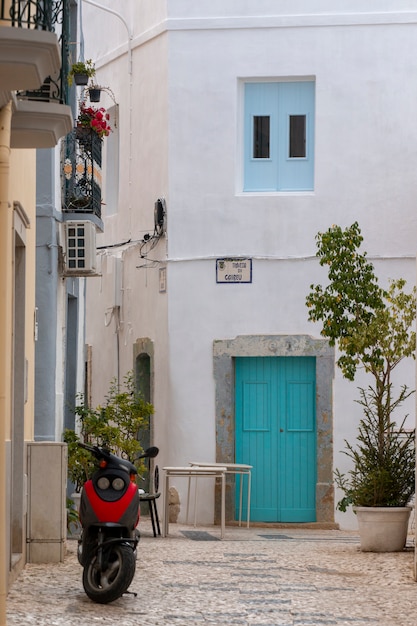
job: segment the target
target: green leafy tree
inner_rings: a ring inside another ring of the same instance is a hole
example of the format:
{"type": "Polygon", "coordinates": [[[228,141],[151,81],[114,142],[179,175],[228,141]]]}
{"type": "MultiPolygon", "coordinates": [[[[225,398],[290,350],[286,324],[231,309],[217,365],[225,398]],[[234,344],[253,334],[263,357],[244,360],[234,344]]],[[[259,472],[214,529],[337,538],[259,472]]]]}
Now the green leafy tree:
{"type": "Polygon", "coordinates": [[[337,363],[344,377],[352,382],[359,367],[372,375],[374,383],[366,389],[360,389],[360,403],[364,410],[364,418],[360,421],[357,448],[346,442],[346,453],[353,461],[354,467],[347,476],[335,471],[336,484],[344,490],[346,496],[337,506],[344,511],[350,503],[361,506],[402,506],[414,493],[414,451],[413,434],[405,429],[405,417],[398,427],[391,414],[414,392],[403,386],[397,397],[393,397],[392,372],[405,357],[414,357],[416,337],[414,329],[416,314],[416,289],[409,293],[404,292],[406,281],[402,279],[392,280],[387,289],[383,289],[378,282],[373,265],[360,249],[363,239],[357,222],[344,230],[336,225],[317,235],[317,255],[321,265],[327,267],[329,283],[325,286],[312,284],[306,302],[309,312],[309,321],[322,323],[321,334],[329,340],[330,345],[337,345],[340,353],[337,363]],[[401,471],[405,481],[398,480],[401,471]]]}
{"type": "MultiPolygon", "coordinates": [[[[65,429],[63,438],[68,446],[68,477],[75,485],[76,491],[80,491],[83,484],[90,477],[96,468],[95,462],[91,454],[79,446],[79,442],[104,447],[134,463],[143,450],[139,437],[140,432],[149,425],[149,417],[154,411],[152,404],[145,401],[142,396],[136,389],[132,372],[128,372],[124,377],[123,388],[119,387],[115,378],[110,382],[109,391],[104,404],[91,409],[85,402],[83,394],[77,396],[78,401],[74,410],[79,428],[78,430],[65,429]]],[[[137,470],[144,469],[143,460],[137,470]]]]}

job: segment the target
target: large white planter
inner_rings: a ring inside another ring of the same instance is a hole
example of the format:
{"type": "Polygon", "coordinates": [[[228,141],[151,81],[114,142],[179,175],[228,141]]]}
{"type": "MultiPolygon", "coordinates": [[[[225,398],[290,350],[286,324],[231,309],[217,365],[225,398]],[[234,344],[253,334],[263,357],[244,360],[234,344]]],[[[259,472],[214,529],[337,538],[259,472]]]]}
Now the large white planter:
{"type": "Polygon", "coordinates": [[[360,547],[362,551],[381,552],[391,552],[400,551],[404,549],[406,543],[409,519],[412,507],[352,507],[357,516],[360,539],[360,547]]]}

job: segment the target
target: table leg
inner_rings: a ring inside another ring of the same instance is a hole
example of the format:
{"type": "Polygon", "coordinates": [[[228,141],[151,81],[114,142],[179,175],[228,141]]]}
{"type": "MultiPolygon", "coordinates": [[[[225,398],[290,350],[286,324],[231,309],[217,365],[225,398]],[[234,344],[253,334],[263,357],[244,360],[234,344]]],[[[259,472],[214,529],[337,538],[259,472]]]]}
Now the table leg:
{"type": "Polygon", "coordinates": [[[248,475],[248,488],[247,507],[247,528],[249,528],[250,520],[250,507],[251,487],[251,473],[250,469],[247,475],[248,475]]]}
{"type": "Polygon", "coordinates": [[[225,478],[225,474],[224,472],[221,476],[221,536],[222,540],[224,538],[225,530],[225,487],[226,483],[225,478]]]}
{"type": "Polygon", "coordinates": [[[194,500],[194,528],[196,527],[197,513],[197,480],[195,480],[194,500]]]}
{"type": "MultiPolygon", "coordinates": [[[[186,520],[187,526],[189,522],[190,495],[191,487],[191,482],[192,478],[193,477],[189,476],[188,481],[187,499],[186,520]]],[[[197,505],[197,480],[195,480],[194,499],[194,527],[196,527],[196,523],[197,515],[196,511],[197,505]]]]}
{"type": "Polygon", "coordinates": [[[164,495],[164,508],[163,531],[163,535],[164,537],[168,536],[169,532],[169,476],[166,472],[165,476],[164,495]]]}
{"type": "Polygon", "coordinates": [[[188,526],[189,515],[189,511],[190,495],[191,477],[190,475],[188,478],[187,503],[186,516],[186,523],[188,526]]]}
{"type": "Polygon", "coordinates": [[[243,496],[242,498],[243,492],[243,473],[238,473],[240,474],[236,474],[236,476],[239,475],[240,485],[240,491],[239,510],[239,527],[241,526],[242,510],[242,504],[243,496]]]}

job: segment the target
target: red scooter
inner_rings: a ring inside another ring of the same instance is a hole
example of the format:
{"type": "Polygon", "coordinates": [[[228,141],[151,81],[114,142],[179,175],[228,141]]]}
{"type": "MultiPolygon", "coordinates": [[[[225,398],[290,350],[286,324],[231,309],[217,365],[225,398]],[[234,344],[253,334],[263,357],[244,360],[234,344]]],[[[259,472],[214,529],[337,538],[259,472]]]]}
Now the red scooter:
{"type": "MultiPolygon", "coordinates": [[[[136,528],[139,521],[140,507],[138,488],[136,481],[137,469],[130,461],[120,458],[101,447],[80,443],[79,445],[90,452],[98,462],[98,469],[84,485],[82,490],[79,514],[82,532],[78,547],[78,559],[83,568],[83,587],[88,597],[95,602],[103,604],[110,603],[126,593],[135,573],[136,561],[136,549],[140,535],[136,528]]],[[[155,446],[146,450],[138,459],[155,457],[159,451],[155,446]]]]}

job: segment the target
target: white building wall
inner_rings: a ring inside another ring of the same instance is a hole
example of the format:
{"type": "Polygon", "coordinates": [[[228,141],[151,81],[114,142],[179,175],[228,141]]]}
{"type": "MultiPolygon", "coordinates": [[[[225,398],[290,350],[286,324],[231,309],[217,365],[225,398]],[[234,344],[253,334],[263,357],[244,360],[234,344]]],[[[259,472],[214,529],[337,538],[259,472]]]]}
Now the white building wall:
{"type": "MultiPolygon", "coordinates": [[[[315,234],[335,223],[346,226],[357,220],[365,237],[364,245],[383,282],[402,275],[414,284],[415,251],[416,138],[414,107],[417,100],[417,83],[412,79],[417,53],[417,12],[410,1],[383,2],[350,2],[348,14],[342,2],[319,1],[313,11],[306,1],[280,3],[280,12],[270,0],[246,2],[193,2],[181,0],[167,4],[168,20],[163,19],[164,3],[143,3],[143,11],[135,4],[132,77],[126,71],[126,56],[117,57],[123,38],[112,39],[111,15],[103,17],[103,29],[90,29],[84,18],[87,57],[102,58],[98,75],[110,84],[120,105],[120,198],[118,214],[106,220],[100,246],[130,241],[127,247],[104,252],[102,278],[88,282],[87,342],[93,344],[93,387],[98,402],[115,370],[115,357],[122,373],[132,367],[133,344],[138,338],[149,337],[155,345],[155,442],[161,449],[159,464],[184,464],[191,460],[216,460],[216,446],[212,341],[244,335],[309,334],[318,337],[320,331],[307,321],[305,298],[311,283],[326,279],[315,258],[315,234]],[[305,193],[242,193],[242,80],[249,78],[280,78],[315,77],[316,99],[315,189],[305,193]],[[123,298],[117,357],[110,327],[96,322],[108,317],[109,300],[102,299],[112,280],[107,255],[123,256],[123,298]],[[248,285],[217,285],[214,259],[230,256],[253,258],[253,282],[248,285]],[[149,261],[140,258],[140,242],[146,232],[153,232],[153,202],[163,195],[167,201],[167,236],[149,254],[149,261]],[[167,293],[159,293],[159,267],[167,265],[167,293]]],[[[337,371],[334,384],[334,466],[346,470],[342,440],[354,438],[361,409],[355,404],[357,384],[345,382],[337,371]]],[[[212,520],[213,506],[209,486],[201,502],[200,518],[212,520]]],[[[412,362],[400,372],[399,381],[414,385],[412,362]]],[[[354,525],[354,518],[335,514],[342,528],[354,525]]],[[[126,1],[126,17],[134,5],[126,1]]],[[[358,377],[357,385],[366,385],[368,381],[358,377]]]]}

